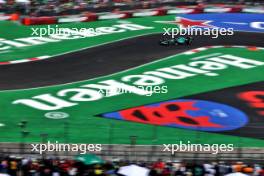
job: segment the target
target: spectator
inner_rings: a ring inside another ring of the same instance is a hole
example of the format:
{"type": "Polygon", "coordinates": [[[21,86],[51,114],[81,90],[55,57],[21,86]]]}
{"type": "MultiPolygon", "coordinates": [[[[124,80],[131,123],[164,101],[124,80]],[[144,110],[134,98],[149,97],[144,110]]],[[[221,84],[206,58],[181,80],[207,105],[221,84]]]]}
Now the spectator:
{"type": "MultiPolygon", "coordinates": [[[[78,161],[71,160],[57,159],[47,159],[47,160],[31,158],[18,158],[11,157],[7,158],[0,159],[0,173],[8,173],[12,176],[123,176],[116,173],[119,168],[125,166],[136,163],[135,162],[121,161],[108,162],[104,164],[100,165],[86,165],[78,161]]],[[[248,175],[260,176],[264,176],[264,169],[259,165],[247,165],[241,162],[237,162],[233,165],[222,162],[216,163],[206,163],[206,162],[199,164],[185,163],[180,161],[170,162],[163,162],[161,159],[156,162],[152,163],[136,162],[139,166],[148,168],[150,171],[149,176],[223,176],[229,173],[236,172],[241,172],[248,175]]]]}

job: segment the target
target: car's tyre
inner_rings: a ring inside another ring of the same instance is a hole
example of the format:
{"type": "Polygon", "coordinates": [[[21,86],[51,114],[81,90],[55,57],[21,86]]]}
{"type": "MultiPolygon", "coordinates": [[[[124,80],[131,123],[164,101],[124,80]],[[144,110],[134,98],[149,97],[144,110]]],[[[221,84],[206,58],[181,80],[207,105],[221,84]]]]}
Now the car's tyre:
{"type": "Polygon", "coordinates": [[[159,45],[165,46],[169,46],[169,42],[166,40],[160,40],[159,43],[159,45]]]}
{"type": "Polygon", "coordinates": [[[192,37],[187,37],[187,41],[186,44],[189,45],[192,43],[193,39],[192,37]]]}

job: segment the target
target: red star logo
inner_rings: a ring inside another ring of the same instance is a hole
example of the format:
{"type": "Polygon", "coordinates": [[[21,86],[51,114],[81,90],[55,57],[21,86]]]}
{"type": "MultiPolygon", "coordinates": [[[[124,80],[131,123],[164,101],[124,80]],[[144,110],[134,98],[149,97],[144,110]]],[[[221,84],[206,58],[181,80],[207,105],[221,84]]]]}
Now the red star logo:
{"type": "Polygon", "coordinates": [[[156,21],[160,23],[171,24],[175,24],[179,25],[184,28],[195,27],[204,27],[211,28],[216,27],[207,23],[209,23],[212,21],[198,20],[193,20],[181,17],[176,17],[176,20],[174,21],[156,21]]]}

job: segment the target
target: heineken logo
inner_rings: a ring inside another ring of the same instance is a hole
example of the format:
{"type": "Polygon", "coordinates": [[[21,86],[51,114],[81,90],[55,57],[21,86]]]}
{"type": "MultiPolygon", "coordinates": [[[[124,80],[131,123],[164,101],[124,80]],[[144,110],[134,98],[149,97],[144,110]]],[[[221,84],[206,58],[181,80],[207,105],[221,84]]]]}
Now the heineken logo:
{"type": "Polygon", "coordinates": [[[106,113],[101,115],[102,117],[135,122],[148,124],[165,126],[172,127],[177,127],[195,130],[204,131],[223,131],[236,129],[242,127],[247,124],[248,118],[243,112],[233,107],[218,103],[214,102],[198,100],[182,99],[176,99],[178,100],[173,100],[132,108],[110,113],[106,113]],[[241,123],[237,123],[238,120],[241,123]]]}
{"type": "Polygon", "coordinates": [[[34,96],[29,98],[19,99],[12,102],[15,105],[24,106],[43,111],[48,111],[61,110],[65,108],[77,106],[81,103],[90,102],[121,95],[125,92],[140,96],[146,96],[150,94],[150,90],[141,89],[140,86],[163,86],[168,81],[177,81],[185,79],[191,79],[200,76],[213,77],[221,75],[221,71],[232,68],[233,69],[251,69],[259,66],[263,66],[264,62],[242,57],[240,57],[230,54],[221,54],[213,57],[207,57],[202,60],[192,61],[185,64],[177,64],[167,67],[160,67],[156,69],[146,71],[142,73],[126,75],[117,79],[108,79],[92,84],[86,84],[73,88],[59,90],[57,93],[47,93],[34,96]],[[108,92],[107,96],[103,94],[101,90],[108,92]],[[126,91],[118,91],[121,89],[126,91]]]}
{"type": "Polygon", "coordinates": [[[246,137],[258,138],[262,139],[263,125],[264,120],[263,117],[263,94],[263,82],[259,82],[255,83],[249,84],[204,93],[193,95],[179,99],[175,99],[153,103],[140,106],[133,107],[112,112],[108,112],[97,115],[104,118],[139,123],[177,128],[181,128],[201,131],[214,132],[246,137]],[[248,102],[247,105],[244,101],[248,102]]]}
{"type": "Polygon", "coordinates": [[[45,27],[36,27],[30,29],[32,30],[31,37],[19,38],[18,38],[11,40],[0,38],[0,52],[8,50],[14,48],[21,48],[31,46],[40,45],[48,43],[59,42],[66,40],[73,40],[77,39],[95,37],[97,36],[113,34],[118,33],[122,33],[130,31],[137,31],[142,30],[153,29],[153,27],[145,26],[137,24],[131,23],[124,23],[120,24],[115,24],[111,26],[104,26],[96,28],[80,28],[82,29],[74,28],[59,28],[57,24],[54,28],[50,26],[43,28],[45,27]]]}

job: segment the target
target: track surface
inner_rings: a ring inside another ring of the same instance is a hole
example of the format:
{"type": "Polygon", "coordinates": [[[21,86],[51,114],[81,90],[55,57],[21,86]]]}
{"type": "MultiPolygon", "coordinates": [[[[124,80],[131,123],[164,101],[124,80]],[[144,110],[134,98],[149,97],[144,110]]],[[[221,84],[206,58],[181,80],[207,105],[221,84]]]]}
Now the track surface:
{"type": "Polygon", "coordinates": [[[55,57],[51,59],[41,61],[10,65],[6,65],[0,66],[0,90],[5,90],[29,88],[52,85],[67,83],[89,79],[110,74],[131,68],[175,54],[183,52],[187,50],[210,45],[247,45],[263,47],[264,45],[264,35],[260,33],[255,33],[237,32],[232,36],[220,36],[217,39],[213,39],[209,36],[195,36],[192,46],[176,46],[164,47],[157,44],[161,37],[161,34],[150,35],[146,36],[138,37],[117,42],[72,53],[55,57]]]}

